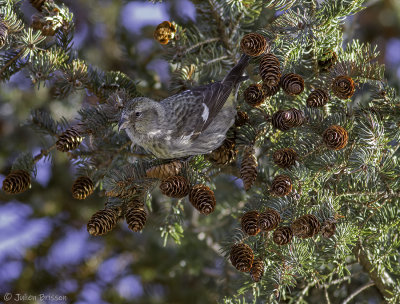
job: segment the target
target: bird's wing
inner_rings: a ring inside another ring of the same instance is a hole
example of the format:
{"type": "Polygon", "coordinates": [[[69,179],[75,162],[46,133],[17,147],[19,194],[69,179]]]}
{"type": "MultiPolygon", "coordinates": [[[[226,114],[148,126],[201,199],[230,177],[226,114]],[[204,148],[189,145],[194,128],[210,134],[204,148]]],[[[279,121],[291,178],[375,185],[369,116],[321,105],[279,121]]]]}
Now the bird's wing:
{"type": "Polygon", "coordinates": [[[192,139],[196,138],[201,132],[207,128],[222,108],[229,96],[232,90],[231,84],[224,84],[220,82],[216,82],[211,84],[194,88],[177,94],[167,98],[162,101],[166,108],[172,111],[171,115],[176,116],[176,133],[183,137],[189,136],[192,139]]]}

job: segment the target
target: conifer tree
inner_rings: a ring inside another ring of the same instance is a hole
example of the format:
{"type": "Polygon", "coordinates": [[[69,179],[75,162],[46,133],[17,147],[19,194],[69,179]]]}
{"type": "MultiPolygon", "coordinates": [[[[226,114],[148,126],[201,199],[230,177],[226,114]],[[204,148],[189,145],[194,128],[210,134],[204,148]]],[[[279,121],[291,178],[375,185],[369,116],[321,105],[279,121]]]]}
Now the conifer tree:
{"type": "Polygon", "coordinates": [[[207,235],[240,281],[235,290],[219,299],[220,303],[245,303],[258,300],[262,303],[302,303],[312,289],[322,289],[329,304],[332,289],[355,275],[353,265],[358,262],[370,280],[359,290],[374,286],[388,303],[400,303],[399,227],[400,209],[400,99],[385,79],[384,68],[376,59],[379,53],[376,47],[358,40],[344,41],[343,30],[344,19],[365,9],[366,0],[221,0],[193,1],[197,14],[195,23],[179,24],[172,20],[161,22],[154,30],[154,39],[162,46],[171,70],[170,94],[222,79],[244,52],[252,57],[247,73],[250,77],[241,85],[237,98],[238,116],[221,147],[209,154],[178,160],[158,159],[140,147],[132,144],[124,132],[118,132],[118,122],[125,104],[131,98],[151,94],[140,86],[140,78],[132,79],[120,71],[103,71],[78,56],[72,44],[75,24],[74,17],[67,6],[56,1],[30,1],[37,11],[29,23],[22,13],[20,1],[0,0],[0,80],[6,82],[19,71],[26,73],[35,87],[49,86],[55,98],[94,96],[96,101],[79,109],[74,120],[55,119],[46,111],[33,109],[28,123],[51,143],[38,154],[20,153],[3,183],[3,192],[12,195],[29,190],[39,160],[63,153],[77,166],[75,181],[71,186],[72,197],[84,201],[89,196],[103,196],[106,203],[88,220],[88,233],[97,237],[118,229],[118,220],[124,218],[136,234],[152,217],[152,194],[162,192],[168,205],[161,225],[147,229],[160,229],[165,244],[170,237],[178,244],[190,228],[187,215],[196,213],[197,226],[207,226],[207,235]],[[242,180],[241,196],[238,200],[220,203],[217,181],[226,174],[242,180]]]}

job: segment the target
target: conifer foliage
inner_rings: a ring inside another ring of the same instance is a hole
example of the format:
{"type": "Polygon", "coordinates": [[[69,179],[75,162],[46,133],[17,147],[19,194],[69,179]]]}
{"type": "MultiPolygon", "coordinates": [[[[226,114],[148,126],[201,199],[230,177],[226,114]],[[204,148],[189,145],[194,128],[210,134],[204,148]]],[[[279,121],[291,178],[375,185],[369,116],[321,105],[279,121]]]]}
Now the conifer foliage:
{"type": "Polygon", "coordinates": [[[116,227],[119,219],[124,218],[130,230],[138,233],[153,216],[152,206],[161,196],[165,221],[158,226],[165,241],[171,236],[179,245],[185,229],[191,229],[195,221],[206,228],[190,232],[207,235],[205,244],[226,257],[225,261],[242,287],[220,300],[223,304],[244,303],[251,297],[261,297],[265,303],[304,303],[305,295],[323,285],[328,296],[335,286],[355,275],[353,265],[358,263],[387,303],[400,303],[399,233],[400,197],[400,99],[384,78],[384,66],[375,61],[379,53],[369,44],[355,40],[343,43],[343,20],[365,9],[363,0],[300,1],[296,0],[224,0],[192,1],[197,9],[196,23],[179,24],[173,20],[161,21],[151,34],[159,50],[153,54],[168,61],[171,68],[171,91],[178,92],[222,79],[244,52],[252,58],[235,98],[238,114],[223,144],[209,154],[192,156],[181,159],[160,160],[131,142],[124,132],[118,132],[118,123],[127,101],[135,97],[156,93],[154,87],[144,88],[145,79],[133,79],[119,71],[102,71],[79,57],[73,46],[75,20],[67,6],[51,0],[30,0],[36,15],[23,17],[20,1],[0,0],[0,81],[6,82],[22,69],[35,87],[49,86],[54,98],[65,99],[77,96],[86,102],[70,122],[62,118],[57,121],[47,112],[34,109],[28,123],[52,142],[37,155],[24,154],[16,159],[10,171],[4,173],[3,190],[8,196],[29,191],[38,160],[53,158],[57,152],[77,166],[78,177],[72,185],[72,197],[81,200],[93,195],[106,202],[106,207],[94,213],[87,223],[87,232],[94,237],[104,235],[116,227]],[[219,185],[221,180],[235,185],[235,201],[226,202],[228,195],[219,185]]]}

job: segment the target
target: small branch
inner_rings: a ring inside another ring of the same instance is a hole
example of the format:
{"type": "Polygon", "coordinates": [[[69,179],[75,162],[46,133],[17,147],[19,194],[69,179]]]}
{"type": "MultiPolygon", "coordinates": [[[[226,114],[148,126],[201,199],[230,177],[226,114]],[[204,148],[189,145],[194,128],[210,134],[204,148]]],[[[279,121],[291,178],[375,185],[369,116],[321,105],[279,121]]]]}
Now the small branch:
{"type": "Polygon", "coordinates": [[[219,61],[220,61],[230,58],[226,55],[220,57],[218,57],[207,62],[206,61],[206,65],[209,65],[219,61]]]}
{"type": "Polygon", "coordinates": [[[214,38],[211,38],[200,42],[196,44],[195,44],[187,49],[185,50],[184,54],[186,54],[190,52],[196,48],[202,46],[202,45],[218,41],[221,39],[217,37],[214,38]]]}
{"type": "Polygon", "coordinates": [[[21,49],[16,55],[1,68],[0,73],[0,78],[1,76],[8,67],[21,57],[25,49],[21,49]]]}
{"type": "Polygon", "coordinates": [[[326,286],[324,289],[324,293],[325,299],[327,304],[331,304],[328,292],[328,288],[326,286]]]}
{"type": "Polygon", "coordinates": [[[56,148],[56,144],[54,144],[54,145],[50,147],[47,149],[41,149],[41,152],[33,158],[34,163],[36,163],[40,160],[45,156],[47,156],[50,152],[51,151],[55,148],[56,148]]]}
{"type": "Polygon", "coordinates": [[[346,304],[350,302],[353,298],[366,289],[374,285],[375,285],[375,283],[371,281],[370,282],[364,285],[357,289],[345,299],[342,303],[342,304],[346,304]]]}

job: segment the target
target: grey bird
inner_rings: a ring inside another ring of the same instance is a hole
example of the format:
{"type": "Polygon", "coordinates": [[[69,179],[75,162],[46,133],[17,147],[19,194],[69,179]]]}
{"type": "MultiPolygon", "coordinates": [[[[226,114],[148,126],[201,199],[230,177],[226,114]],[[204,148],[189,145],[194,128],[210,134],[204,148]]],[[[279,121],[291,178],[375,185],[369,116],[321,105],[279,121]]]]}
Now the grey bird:
{"type": "Polygon", "coordinates": [[[125,103],[118,126],[119,130],[124,129],[134,145],[139,145],[159,158],[166,159],[180,158],[189,156],[209,153],[220,146],[226,137],[226,133],[234,122],[236,113],[236,96],[238,87],[241,82],[248,78],[242,75],[249,62],[250,57],[243,54],[238,63],[228,73],[223,80],[206,85],[193,88],[171,96],[158,102],[145,97],[135,98],[125,103]]]}

